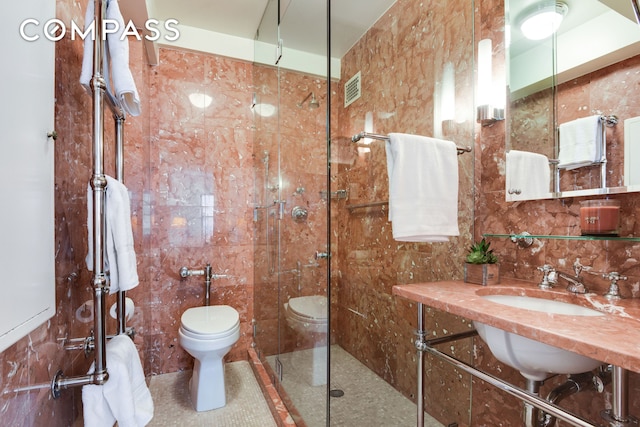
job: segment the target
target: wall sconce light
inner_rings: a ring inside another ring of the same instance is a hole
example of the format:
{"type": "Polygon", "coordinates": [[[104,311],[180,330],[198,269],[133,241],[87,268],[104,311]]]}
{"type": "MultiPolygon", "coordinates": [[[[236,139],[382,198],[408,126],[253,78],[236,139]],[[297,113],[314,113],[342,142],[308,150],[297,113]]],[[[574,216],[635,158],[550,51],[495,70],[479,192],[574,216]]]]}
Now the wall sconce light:
{"type": "Polygon", "coordinates": [[[446,123],[450,124],[455,118],[455,74],[454,67],[452,62],[448,62],[444,64],[442,79],[440,106],[441,110],[441,119],[444,125],[446,123]]]}
{"type": "Polygon", "coordinates": [[[492,41],[489,39],[483,39],[478,44],[478,71],[477,94],[477,122],[485,126],[492,124],[497,121],[504,120],[504,101],[500,99],[499,94],[500,90],[494,87],[492,72],[492,41]]]}
{"type": "Polygon", "coordinates": [[[556,32],[567,13],[569,9],[565,3],[553,1],[545,1],[531,6],[524,11],[518,20],[520,29],[525,37],[531,40],[541,40],[550,36],[556,32]]]}
{"type": "Polygon", "coordinates": [[[435,107],[433,113],[434,124],[433,129],[434,137],[446,139],[445,136],[453,131],[456,117],[455,100],[455,71],[453,63],[449,61],[444,64],[440,78],[436,79],[433,98],[435,107]]]}

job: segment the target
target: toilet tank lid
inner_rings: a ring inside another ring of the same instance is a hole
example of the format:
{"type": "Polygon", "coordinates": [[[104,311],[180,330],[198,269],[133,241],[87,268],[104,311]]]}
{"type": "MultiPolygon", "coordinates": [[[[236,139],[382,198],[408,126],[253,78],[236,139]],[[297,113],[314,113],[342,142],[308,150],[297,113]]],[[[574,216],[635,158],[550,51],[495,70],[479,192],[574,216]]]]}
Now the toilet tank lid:
{"type": "Polygon", "coordinates": [[[204,334],[215,334],[222,333],[231,329],[239,322],[239,314],[234,308],[226,305],[220,305],[216,306],[208,306],[196,307],[188,309],[181,315],[181,322],[183,327],[195,333],[204,334]]]}
{"type": "Polygon", "coordinates": [[[315,319],[327,319],[327,300],[325,296],[321,295],[315,295],[311,296],[306,296],[293,298],[289,299],[289,308],[295,313],[308,318],[315,319]]]}

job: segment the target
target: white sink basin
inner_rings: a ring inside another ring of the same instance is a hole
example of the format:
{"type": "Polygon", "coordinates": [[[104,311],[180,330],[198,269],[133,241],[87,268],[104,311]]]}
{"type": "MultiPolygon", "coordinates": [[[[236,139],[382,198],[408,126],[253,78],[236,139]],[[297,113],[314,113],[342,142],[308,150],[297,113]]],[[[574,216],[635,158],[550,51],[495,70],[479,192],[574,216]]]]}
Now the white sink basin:
{"type": "MultiPolygon", "coordinates": [[[[478,322],[474,321],[474,325],[480,336],[487,344],[496,359],[520,371],[523,376],[529,379],[541,381],[545,379],[551,374],[573,374],[587,372],[598,367],[602,362],[578,354],[573,352],[549,345],[478,322]]],[[[532,297],[516,295],[482,295],[483,299],[517,308],[547,313],[575,316],[603,316],[601,312],[584,307],[564,302],[532,297]]]]}

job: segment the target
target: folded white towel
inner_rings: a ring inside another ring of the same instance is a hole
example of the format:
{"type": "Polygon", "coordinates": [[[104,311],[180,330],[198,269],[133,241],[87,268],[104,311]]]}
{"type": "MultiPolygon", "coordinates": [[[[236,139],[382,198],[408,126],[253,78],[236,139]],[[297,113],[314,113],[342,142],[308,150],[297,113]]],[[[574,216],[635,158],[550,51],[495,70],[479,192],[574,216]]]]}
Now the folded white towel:
{"type": "Polygon", "coordinates": [[[529,200],[536,198],[544,198],[550,196],[551,175],[548,157],[544,155],[536,153],[514,150],[510,150],[506,155],[506,201],[529,200]]]}
{"type": "MultiPolygon", "coordinates": [[[[143,370],[137,350],[132,340],[126,335],[117,335],[107,343],[106,350],[107,371],[109,375],[108,381],[102,385],[85,385],[82,389],[82,396],[85,427],[112,427],[117,420],[119,427],[139,427],[144,426],[152,419],[154,408],[150,392],[146,384],[143,370]]],[[[94,369],[93,364],[88,373],[92,373],[94,369]]]]}
{"type": "Polygon", "coordinates": [[[603,143],[602,139],[603,129],[600,115],[594,115],[592,116],[583,118],[564,123],[559,126],[559,162],[558,167],[569,170],[594,164],[601,161],[602,155],[602,147],[603,143]]]}
{"type": "MultiPolygon", "coordinates": [[[[106,222],[106,235],[104,239],[106,250],[105,270],[109,271],[110,285],[110,293],[112,294],[119,290],[125,291],[136,287],[139,282],[131,222],[130,205],[128,191],[124,184],[109,176],[105,176],[107,181],[105,210],[106,222]]],[[[93,190],[89,184],[87,195],[87,205],[88,253],[85,259],[88,269],[93,271],[93,190]]]]}
{"type": "MultiPolygon", "coordinates": [[[[107,87],[111,90],[111,78],[115,87],[115,95],[121,104],[126,113],[137,117],[140,113],[140,103],[139,96],[129,65],[129,43],[127,38],[122,36],[125,29],[124,21],[117,0],[103,0],[108,2],[105,18],[119,22],[118,31],[107,34],[104,62],[104,76],[107,87]]],[[[93,40],[90,36],[84,40],[84,51],[80,78],[80,82],[91,95],[91,87],[90,83],[93,76],[93,40]]],[[[85,28],[94,20],[94,2],[89,0],[85,16],[85,28]]]]}
{"type": "Polygon", "coordinates": [[[386,145],[387,165],[389,180],[389,219],[392,223],[393,238],[398,241],[421,242],[437,242],[448,241],[448,236],[458,236],[458,174],[457,149],[453,142],[422,136],[393,133],[386,145]]]}

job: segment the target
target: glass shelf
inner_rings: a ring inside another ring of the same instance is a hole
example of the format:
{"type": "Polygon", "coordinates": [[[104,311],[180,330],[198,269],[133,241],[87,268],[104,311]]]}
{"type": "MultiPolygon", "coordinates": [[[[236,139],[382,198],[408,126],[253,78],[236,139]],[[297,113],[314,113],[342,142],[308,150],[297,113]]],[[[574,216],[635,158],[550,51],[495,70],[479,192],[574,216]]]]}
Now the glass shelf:
{"type": "Polygon", "coordinates": [[[587,241],[591,240],[610,241],[640,242],[640,237],[625,237],[609,236],[601,235],[603,236],[580,235],[575,236],[557,235],[511,234],[499,234],[485,233],[483,237],[505,238],[516,239],[534,238],[556,240],[578,240],[587,241]]]}

